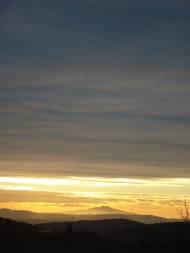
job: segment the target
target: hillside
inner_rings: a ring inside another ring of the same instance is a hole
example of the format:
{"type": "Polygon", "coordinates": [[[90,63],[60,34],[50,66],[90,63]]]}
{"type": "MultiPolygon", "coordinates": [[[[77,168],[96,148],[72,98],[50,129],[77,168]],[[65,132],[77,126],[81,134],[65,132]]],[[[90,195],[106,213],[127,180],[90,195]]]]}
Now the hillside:
{"type": "Polygon", "coordinates": [[[44,213],[39,213],[28,211],[17,210],[5,209],[0,209],[0,217],[2,217],[15,220],[24,222],[32,224],[45,223],[53,221],[65,221],[76,220],[75,217],[75,215],[70,214],[44,213]]]}
{"type": "Polygon", "coordinates": [[[9,219],[7,219],[0,217],[0,234],[1,238],[20,238],[24,236],[24,237],[28,235],[29,236],[30,236],[36,233],[36,232],[40,230],[36,227],[32,225],[21,222],[19,222],[9,219]]]}
{"type": "Polygon", "coordinates": [[[101,206],[99,207],[93,208],[85,210],[80,210],[70,213],[37,213],[28,211],[4,209],[0,209],[0,217],[11,219],[28,223],[33,224],[47,223],[56,222],[77,221],[82,220],[90,220],[111,219],[126,219],[138,222],[140,222],[148,224],[164,222],[170,222],[174,221],[173,219],[169,219],[161,217],[154,216],[148,215],[142,215],[125,212],[121,210],[110,208],[112,207],[105,206],[101,206]]]}
{"type": "Polygon", "coordinates": [[[73,231],[78,232],[82,231],[87,232],[94,232],[102,236],[111,237],[117,237],[117,236],[130,230],[131,228],[144,227],[145,225],[141,223],[124,219],[111,219],[107,220],[102,220],[86,221],[66,222],[51,223],[45,224],[41,224],[38,226],[53,231],[60,231],[65,232],[70,224],[72,227],[73,231]]]}
{"type": "Polygon", "coordinates": [[[190,252],[190,244],[189,240],[190,228],[190,223],[180,222],[156,224],[148,225],[122,219],[93,221],[81,221],[70,223],[60,223],[42,224],[38,226],[29,225],[24,223],[18,222],[8,219],[0,218],[0,239],[1,251],[8,253],[17,252],[22,253],[26,252],[30,253],[37,252],[56,253],[71,252],[116,252],[121,253],[125,252],[132,253],[142,252],[150,253],[154,252],[159,253],[185,253],[190,252]]]}
{"type": "Polygon", "coordinates": [[[112,208],[108,206],[98,206],[100,207],[96,207],[88,209],[83,210],[79,210],[72,212],[73,214],[80,215],[94,215],[111,214],[123,214],[127,215],[128,214],[132,214],[128,212],[127,212],[117,209],[112,208]]]}

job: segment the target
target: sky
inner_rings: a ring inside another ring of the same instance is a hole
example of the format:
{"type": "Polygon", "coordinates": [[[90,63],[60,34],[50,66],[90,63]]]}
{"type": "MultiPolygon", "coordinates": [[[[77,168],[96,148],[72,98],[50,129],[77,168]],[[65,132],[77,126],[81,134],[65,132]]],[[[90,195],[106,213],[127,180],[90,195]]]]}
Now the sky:
{"type": "Polygon", "coordinates": [[[190,2],[186,0],[78,0],[0,0],[0,184],[0,207],[51,212],[65,212],[79,207],[84,208],[105,204],[114,207],[139,213],[148,213],[172,217],[177,216],[176,207],[190,196],[190,30],[190,2]]]}

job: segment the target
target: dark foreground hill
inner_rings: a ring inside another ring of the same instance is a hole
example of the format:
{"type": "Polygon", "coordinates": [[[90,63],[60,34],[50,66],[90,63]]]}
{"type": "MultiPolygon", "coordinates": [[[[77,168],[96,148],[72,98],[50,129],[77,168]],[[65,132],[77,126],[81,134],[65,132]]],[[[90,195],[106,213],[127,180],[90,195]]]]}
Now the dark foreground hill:
{"type": "Polygon", "coordinates": [[[35,226],[13,221],[12,220],[0,218],[0,246],[1,252],[9,253],[16,252],[20,253],[25,252],[29,253],[34,252],[47,253],[80,252],[97,252],[138,253],[148,252],[161,253],[181,253],[190,252],[190,242],[189,238],[190,232],[190,223],[181,222],[175,223],[168,223],[147,225],[126,220],[90,221],[80,221],[75,224],[73,223],[60,224],[64,229],[57,230],[50,225],[46,224],[44,227],[40,226],[35,226]]]}
{"type": "Polygon", "coordinates": [[[95,233],[101,236],[108,238],[115,238],[130,231],[132,228],[145,227],[145,224],[125,219],[109,219],[107,220],[96,220],[86,221],[66,222],[50,223],[38,225],[39,227],[56,232],[62,233],[66,232],[69,226],[72,227],[72,231],[75,232],[95,233]]]}
{"type": "Polygon", "coordinates": [[[14,221],[9,219],[1,218],[0,216],[0,238],[18,238],[24,236],[33,236],[39,229],[32,225],[21,222],[14,221]]]}

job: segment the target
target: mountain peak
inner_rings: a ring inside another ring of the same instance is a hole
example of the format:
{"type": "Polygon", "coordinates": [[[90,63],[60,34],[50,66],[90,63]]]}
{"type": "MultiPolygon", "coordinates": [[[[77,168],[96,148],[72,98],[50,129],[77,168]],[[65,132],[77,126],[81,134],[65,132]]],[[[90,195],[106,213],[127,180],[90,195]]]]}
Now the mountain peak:
{"type": "Polygon", "coordinates": [[[76,213],[84,215],[93,215],[108,214],[127,214],[127,213],[121,210],[112,208],[112,207],[104,205],[100,206],[84,210],[80,210],[74,213],[76,213]]]}
{"type": "Polygon", "coordinates": [[[103,205],[96,208],[101,209],[108,210],[112,210],[114,209],[109,206],[103,205]]]}
{"type": "Polygon", "coordinates": [[[113,211],[111,212],[116,211],[123,212],[121,210],[115,209],[109,206],[103,205],[101,206],[100,206],[89,209],[87,210],[96,210],[109,211],[113,211]]]}

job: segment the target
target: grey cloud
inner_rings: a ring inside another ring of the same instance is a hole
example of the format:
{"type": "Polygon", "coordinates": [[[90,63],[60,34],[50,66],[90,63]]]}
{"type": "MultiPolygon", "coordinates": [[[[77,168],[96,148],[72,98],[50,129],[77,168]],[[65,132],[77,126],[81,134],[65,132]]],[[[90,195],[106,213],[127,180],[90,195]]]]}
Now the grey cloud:
{"type": "Polygon", "coordinates": [[[185,1],[173,1],[171,6],[171,1],[118,1],[117,6],[115,1],[54,1],[33,1],[32,4],[24,1],[1,1],[1,27],[2,56],[0,60],[0,145],[1,157],[0,168],[2,173],[16,173],[13,164],[21,164],[20,173],[33,171],[60,175],[69,174],[143,177],[189,177],[189,158],[190,144],[189,140],[190,110],[189,95],[190,97],[189,52],[190,39],[189,32],[189,4],[185,1]],[[45,169],[47,159],[49,159],[50,167],[45,169]],[[140,166],[134,170],[127,166],[140,166]],[[63,166],[66,160],[67,167],[63,166]]]}

